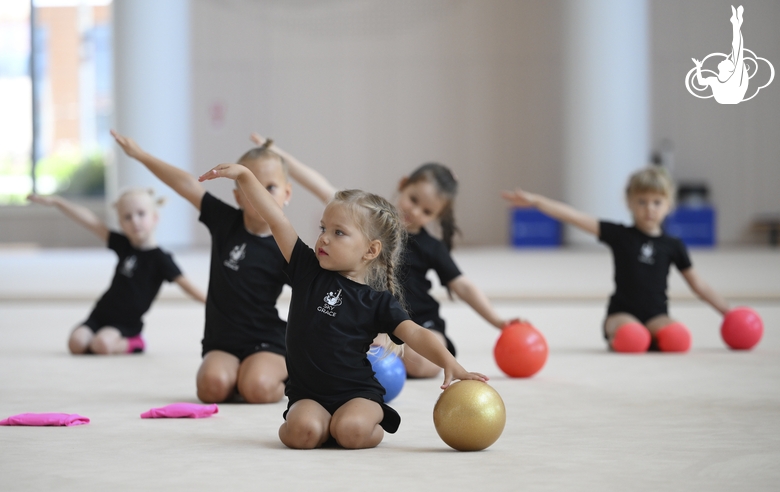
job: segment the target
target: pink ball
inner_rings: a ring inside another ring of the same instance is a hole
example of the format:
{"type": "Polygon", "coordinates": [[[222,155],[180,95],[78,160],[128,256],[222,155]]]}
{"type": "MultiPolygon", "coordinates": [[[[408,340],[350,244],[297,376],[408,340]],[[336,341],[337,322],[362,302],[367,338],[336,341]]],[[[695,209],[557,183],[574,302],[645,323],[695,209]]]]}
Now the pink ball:
{"type": "Polygon", "coordinates": [[[753,309],[746,307],[738,307],[726,313],[721,328],[721,335],[725,343],[731,348],[737,350],[748,350],[755,346],[761,339],[763,332],[763,323],[759,315],[753,309]]]}

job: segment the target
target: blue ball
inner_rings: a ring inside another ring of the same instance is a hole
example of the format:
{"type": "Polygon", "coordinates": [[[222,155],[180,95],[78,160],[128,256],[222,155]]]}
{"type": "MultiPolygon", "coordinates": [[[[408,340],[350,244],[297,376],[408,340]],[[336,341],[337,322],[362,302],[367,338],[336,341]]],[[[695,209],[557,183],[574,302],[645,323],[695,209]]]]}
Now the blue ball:
{"type": "Polygon", "coordinates": [[[368,358],[371,363],[377,379],[387,391],[384,399],[386,403],[392,400],[401,392],[406,379],[406,370],[402,360],[393,353],[386,354],[385,348],[373,346],[368,353],[368,358]]]}

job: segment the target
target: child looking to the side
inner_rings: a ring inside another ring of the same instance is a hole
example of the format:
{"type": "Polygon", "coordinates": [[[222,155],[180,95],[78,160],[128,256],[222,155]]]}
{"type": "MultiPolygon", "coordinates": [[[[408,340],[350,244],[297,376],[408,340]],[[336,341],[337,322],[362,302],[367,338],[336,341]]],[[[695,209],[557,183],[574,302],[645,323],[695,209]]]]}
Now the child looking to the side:
{"type": "Polygon", "coordinates": [[[119,261],[110,287],[98,301],[87,320],[73,330],[68,341],[69,351],[74,354],[94,353],[103,355],[142,352],[146,345],[141,336],[143,325],[142,316],[148,311],[164,280],[177,283],[185,292],[198,301],[205,302],[205,296],[183,275],[170,254],[157,247],[154,233],[158,220],[157,206],[162,202],[154,199],[152,190],[133,189],[122,193],[115,205],[123,234],[112,231],[90,210],[58,196],[29,195],[28,199],[35,203],[54,207],[107,243],[108,247],[116,253],[119,261]]]}
{"type": "MultiPolygon", "coordinates": [[[[190,174],[147,153],[133,140],[112,131],[112,135],[127,155],[139,161],[156,176],[200,211],[199,220],[207,226],[211,235],[211,259],[202,354],[203,360],[196,377],[198,399],[207,403],[217,403],[232,399],[237,392],[248,403],[270,403],[282,400],[287,372],[285,362],[285,321],[279,318],[276,302],[287,279],[283,271],[286,262],[274,240],[268,222],[247,202],[243,193],[236,187],[234,194],[239,210],[223,202],[211,194],[190,174]]],[[[262,147],[250,150],[238,161],[264,185],[279,206],[286,204],[291,195],[291,186],[287,179],[284,163],[279,156],[262,147]]]]}
{"type": "MultiPolygon", "coordinates": [[[[439,303],[430,295],[431,283],[426,277],[428,270],[434,270],[447,290],[463,300],[490,324],[500,329],[510,321],[502,318],[493,308],[484,293],[460,271],[450,254],[457,229],[454,213],[454,202],[458,189],[458,183],[453,174],[445,165],[429,163],[419,167],[410,175],[399,180],[396,205],[401,215],[407,235],[404,257],[400,265],[403,293],[411,319],[416,323],[430,330],[434,335],[455,356],[455,346],[445,333],[445,322],[439,315],[439,303]],[[427,233],[426,226],[437,220],[441,226],[442,240],[427,233]]],[[[273,150],[283,156],[290,166],[290,175],[303,186],[325,203],[329,202],[336,192],[336,188],[318,172],[302,163],[274,144],[273,150]]],[[[417,378],[435,377],[441,368],[406,346],[402,358],[408,375],[417,378]]],[[[251,138],[259,145],[267,140],[255,132],[251,138]]]]}
{"type": "Polygon", "coordinates": [[[331,438],[344,448],[366,448],[378,446],[386,431],[394,433],[400,423],[399,415],[384,403],[385,390],[375,377],[366,353],[378,333],[386,333],[411,347],[418,353],[444,369],[444,389],[455,379],[488,380],[483,375],[466,371],[431,332],[412,322],[395,297],[399,292],[395,278],[395,267],[403,245],[404,228],[398,213],[393,206],[381,197],[357,190],[340,191],[328,204],[323,212],[319,236],[314,251],[304,244],[273,197],[244,166],[223,164],[202,175],[200,181],[222,177],[234,179],[251,204],[267,221],[287,263],[285,270],[291,280],[292,294],[287,328],[288,408],[278,436],[287,447],[307,449],[321,446],[331,438]]]}
{"type": "Polygon", "coordinates": [[[637,172],[630,177],[626,191],[627,204],[635,223],[629,227],[596,219],[563,203],[519,189],[502,192],[503,197],[515,206],[533,207],[554,218],[573,225],[595,236],[610,247],[613,253],[615,290],[609,302],[603,333],[611,348],[618,352],[646,352],[651,346],[665,352],[685,352],[690,348],[691,336],[686,326],[668,316],[667,299],[667,279],[671,264],[675,265],[694,293],[722,314],[726,314],[730,306],[695,272],[683,242],[666,234],[661,225],[673,206],[674,186],[671,179],[662,168],[650,167],[637,172]]]}

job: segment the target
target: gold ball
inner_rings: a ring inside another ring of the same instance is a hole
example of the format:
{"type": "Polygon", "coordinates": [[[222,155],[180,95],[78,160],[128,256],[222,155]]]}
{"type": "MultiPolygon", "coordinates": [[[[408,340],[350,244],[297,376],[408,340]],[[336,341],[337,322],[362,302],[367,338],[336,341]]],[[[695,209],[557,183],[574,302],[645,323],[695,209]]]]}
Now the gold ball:
{"type": "Polygon", "coordinates": [[[494,443],[500,436],[504,428],[506,420],[506,413],[504,403],[499,394],[485,382],[470,380],[466,380],[454,383],[443,391],[435,405],[433,413],[434,424],[438,434],[447,445],[459,451],[475,451],[485,449],[494,443]]]}

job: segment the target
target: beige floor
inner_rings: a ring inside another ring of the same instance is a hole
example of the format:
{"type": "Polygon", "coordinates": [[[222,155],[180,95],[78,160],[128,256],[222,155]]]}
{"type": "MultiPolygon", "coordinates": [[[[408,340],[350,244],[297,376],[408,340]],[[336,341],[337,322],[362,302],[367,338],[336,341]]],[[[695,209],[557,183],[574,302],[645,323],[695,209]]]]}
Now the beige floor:
{"type": "MultiPolygon", "coordinates": [[[[551,349],[547,365],[532,379],[514,380],[502,376],[490,355],[497,333],[461,304],[446,303],[442,310],[465,367],[487,373],[507,405],[507,427],[497,443],[484,452],[460,453],[451,450],[436,436],[431,413],[438,394],[439,380],[409,381],[393,405],[404,419],[397,434],[387,436],[377,449],[358,451],[336,450],[294,451],[283,448],[276,435],[285,403],[269,405],[223,404],[215,417],[202,420],[141,420],[138,415],[149,408],[179,401],[194,401],[194,374],[198,367],[203,310],[168,289],[146,318],[147,354],[127,357],[72,357],[65,353],[65,340],[71,327],[85,316],[110,276],[111,260],[101,252],[6,252],[0,255],[0,418],[22,412],[75,412],[92,418],[90,425],[71,428],[0,428],[0,490],[549,490],[778,490],[780,471],[780,253],[770,250],[694,252],[694,261],[705,278],[738,302],[752,304],[765,319],[765,336],[753,352],[729,352],[719,339],[717,315],[674,283],[672,314],[688,324],[695,338],[690,354],[629,356],[606,353],[599,332],[609,280],[609,258],[600,251],[518,252],[503,250],[472,250],[459,253],[460,266],[497,300],[496,305],[503,315],[528,317],[546,336],[551,349]]],[[[180,254],[181,263],[196,281],[205,281],[204,253],[180,254]]]]}

